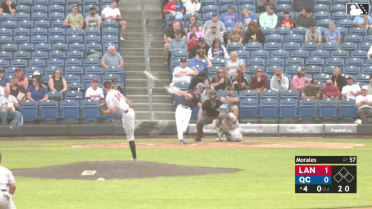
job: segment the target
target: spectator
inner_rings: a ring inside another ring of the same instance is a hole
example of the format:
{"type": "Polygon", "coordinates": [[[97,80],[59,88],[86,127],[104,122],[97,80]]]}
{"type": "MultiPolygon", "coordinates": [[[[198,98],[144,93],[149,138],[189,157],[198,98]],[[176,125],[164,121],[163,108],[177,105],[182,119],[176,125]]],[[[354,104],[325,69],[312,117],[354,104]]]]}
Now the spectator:
{"type": "Polygon", "coordinates": [[[229,79],[224,72],[225,71],[221,68],[218,68],[217,71],[216,75],[212,78],[211,83],[212,87],[213,86],[216,91],[219,90],[225,90],[227,86],[231,86],[230,81],[229,79]]]}
{"type": "Polygon", "coordinates": [[[187,66],[194,70],[198,70],[196,71],[201,72],[203,71],[207,68],[213,67],[211,62],[205,54],[201,51],[197,51],[195,58],[194,58],[189,61],[187,66]]]}
{"type": "Polygon", "coordinates": [[[339,100],[340,92],[337,86],[333,85],[333,84],[332,80],[327,80],[326,85],[325,84],[322,90],[322,93],[323,99],[330,98],[334,99],[338,101],[339,100]]]}
{"type": "Polygon", "coordinates": [[[221,97],[220,100],[223,104],[227,104],[228,106],[229,111],[231,111],[238,119],[239,115],[239,102],[240,100],[238,95],[233,96],[234,90],[232,86],[227,86],[226,89],[226,95],[225,97],[221,97]]]}
{"type": "Polygon", "coordinates": [[[181,13],[184,13],[184,9],[182,1],[176,0],[169,0],[169,1],[165,6],[163,9],[163,13],[166,14],[176,14],[177,12],[177,11],[181,13]]]}
{"type": "Polygon", "coordinates": [[[198,45],[198,41],[197,37],[195,33],[193,33],[189,36],[188,45],[188,52],[191,52],[192,48],[198,45]]]}
{"type": "Polygon", "coordinates": [[[368,95],[367,92],[368,90],[366,86],[363,86],[361,90],[361,95],[358,95],[356,98],[356,104],[358,108],[357,111],[357,118],[358,118],[356,122],[357,123],[359,124],[364,123],[371,121],[372,115],[372,95],[368,95]]]}
{"type": "Polygon", "coordinates": [[[42,79],[41,74],[39,71],[34,71],[33,75],[31,80],[36,77],[38,77],[38,80],[40,80],[43,87],[47,88],[48,87],[48,83],[47,85],[42,79]]]}
{"type": "Polygon", "coordinates": [[[356,99],[357,96],[360,95],[361,91],[361,89],[359,85],[353,83],[356,82],[352,76],[348,76],[347,79],[347,85],[342,88],[341,94],[343,99],[345,98],[352,99],[356,99]]]}
{"type": "Polygon", "coordinates": [[[89,99],[97,101],[103,100],[104,98],[103,89],[100,87],[98,85],[99,80],[96,78],[92,78],[92,83],[91,87],[89,87],[86,91],[85,95],[85,99],[89,99]]]}
{"type": "MultiPolygon", "coordinates": [[[[192,27],[195,26],[197,26],[197,30],[195,31],[202,31],[202,27],[198,25],[197,18],[195,15],[191,15],[193,16],[190,16],[189,21],[186,21],[185,24],[185,32],[188,33],[186,32],[190,32],[192,31],[192,27]]],[[[204,37],[204,34],[203,35],[204,37]]]]}
{"type": "Polygon", "coordinates": [[[82,15],[78,13],[78,8],[79,8],[78,4],[73,4],[72,7],[72,13],[69,14],[65,19],[63,25],[67,27],[76,28],[83,28],[83,17],[82,15]]]}
{"type": "Polygon", "coordinates": [[[217,30],[217,25],[213,23],[211,26],[210,30],[207,31],[205,37],[206,41],[208,45],[212,46],[212,42],[216,39],[219,39],[222,44],[224,43],[224,41],[223,34],[217,30]]]}
{"type": "Polygon", "coordinates": [[[341,71],[339,67],[335,67],[333,70],[333,74],[332,79],[331,79],[335,86],[337,86],[340,91],[341,91],[343,87],[347,84],[346,79],[345,77],[341,75],[341,71]]]}
{"type": "Polygon", "coordinates": [[[99,15],[97,14],[96,13],[96,8],[93,4],[90,8],[90,13],[87,17],[86,15],[85,21],[86,25],[87,28],[92,27],[102,28],[101,27],[101,19],[99,15]]]}
{"type": "Polygon", "coordinates": [[[61,69],[57,68],[56,68],[53,73],[52,77],[50,77],[48,85],[49,86],[49,90],[52,91],[64,93],[66,92],[68,88],[67,83],[61,72],[61,69]]]}
{"type": "Polygon", "coordinates": [[[169,58],[168,51],[169,45],[171,41],[171,40],[176,38],[176,36],[175,32],[177,31],[181,31],[181,38],[185,40],[187,40],[187,38],[185,30],[182,26],[180,22],[176,21],[174,21],[172,27],[168,27],[168,25],[165,30],[164,41],[165,41],[164,48],[164,55],[167,63],[169,58]]]}
{"type": "Polygon", "coordinates": [[[0,97],[0,114],[2,122],[2,126],[7,125],[7,119],[10,118],[12,119],[10,126],[15,126],[22,125],[22,116],[20,112],[16,111],[19,107],[18,101],[14,96],[10,95],[10,89],[6,87],[4,90],[4,96],[0,97]]]}
{"type": "Polygon", "coordinates": [[[120,86],[119,85],[118,79],[114,77],[113,79],[112,77],[112,88],[119,91],[121,94],[125,95],[125,90],[120,86]]]}
{"type": "Polygon", "coordinates": [[[371,58],[372,50],[372,45],[371,45],[368,52],[367,53],[367,59],[370,59],[371,58]]]}
{"type": "Polygon", "coordinates": [[[180,82],[189,83],[190,85],[192,77],[197,75],[199,73],[196,69],[192,69],[187,66],[187,59],[185,58],[181,58],[180,61],[180,66],[176,67],[173,71],[173,76],[172,83],[176,83],[180,82]]]}
{"type": "Polygon", "coordinates": [[[236,51],[232,51],[230,55],[230,60],[228,61],[227,62],[225,66],[226,76],[227,74],[230,78],[231,77],[236,74],[234,73],[238,70],[241,70],[242,73],[245,73],[246,71],[246,67],[243,61],[244,60],[238,59],[238,52],[236,51]]]}
{"type": "Polygon", "coordinates": [[[281,69],[276,69],[274,74],[276,75],[272,77],[270,83],[271,90],[280,92],[288,89],[289,87],[289,81],[287,76],[283,75],[281,69]]]}
{"type": "Polygon", "coordinates": [[[249,85],[247,80],[245,79],[244,75],[240,69],[238,69],[237,71],[236,69],[235,77],[232,81],[232,86],[235,92],[236,91],[242,91],[248,89],[249,89],[249,85]]]}
{"type": "Polygon", "coordinates": [[[310,29],[307,30],[305,36],[305,43],[314,42],[314,43],[318,43],[319,47],[321,45],[321,41],[322,39],[321,35],[321,31],[317,29],[315,25],[310,25],[310,29]]]}
{"type": "Polygon", "coordinates": [[[368,89],[367,88],[367,93],[368,95],[372,95],[372,76],[371,74],[369,78],[370,82],[368,85],[366,85],[368,89]]]}
{"type": "Polygon", "coordinates": [[[263,33],[258,26],[258,23],[254,21],[251,21],[248,26],[247,33],[247,43],[254,42],[259,42],[263,44],[265,40],[264,34],[263,33]]]}
{"type": "Polygon", "coordinates": [[[262,67],[257,67],[256,74],[256,75],[251,78],[251,89],[253,89],[258,92],[264,91],[268,89],[268,81],[267,76],[263,73],[264,71],[262,67]]]}
{"type": "Polygon", "coordinates": [[[41,78],[41,76],[37,76],[37,75],[33,77],[32,81],[32,85],[28,86],[27,97],[28,100],[39,101],[47,100],[48,98],[48,92],[46,87],[44,85],[43,87],[43,82],[41,78]]]}
{"type": "Polygon", "coordinates": [[[200,37],[198,40],[198,45],[193,47],[191,50],[191,52],[189,54],[189,59],[195,58],[196,55],[198,51],[200,51],[204,54],[208,54],[209,48],[209,46],[207,45],[204,37],[200,37]]]}
{"type": "Polygon", "coordinates": [[[312,16],[311,14],[312,12],[312,7],[307,7],[303,9],[302,10],[302,14],[301,14],[296,18],[295,25],[297,27],[305,27],[309,28],[310,26],[315,25],[315,20],[312,16]]]}
{"type": "MultiPolygon", "coordinates": [[[[319,82],[317,80],[313,79],[312,79],[309,84],[305,85],[305,86],[302,91],[301,98],[303,99],[307,99],[307,98],[319,100],[320,98],[320,91],[319,82]]],[[[307,81],[306,83],[308,83],[307,81]]]]}
{"type": "Polygon", "coordinates": [[[256,0],[258,7],[258,11],[256,12],[265,12],[267,7],[270,6],[273,8],[274,11],[276,8],[277,0],[258,0],[257,2],[256,0]]]}
{"type": "Polygon", "coordinates": [[[10,82],[9,78],[5,77],[5,72],[3,68],[0,68],[0,86],[3,87],[8,87],[10,86],[10,82]]]}
{"type": "Polygon", "coordinates": [[[242,31],[242,29],[243,27],[241,22],[237,22],[234,27],[233,31],[229,34],[228,38],[227,43],[237,42],[238,43],[243,43],[244,39],[244,35],[242,31]]]}
{"type": "Polygon", "coordinates": [[[217,38],[213,40],[212,47],[209,49],[208,54],[208,58],[210,59],[214,59],[219,58],[228,59],[229,57],[228,53],[225,47],[221,45],[221,43],[220,39],[217,39],[217,38]]]}
{"type": "Polygon", "coordinates": [[[271,6],[267,6],[266,8],[266,12],[262,13],[259,17],[259,19],[260,27],[264,28],[268,28],[273,29],[277,26],[277,22],[278,20],[277,16],[274,12],[274,8],[271,6]]]}
{"type": "Polygon", "coordinates": [[[166,39],[168,39],[168,35],[169,35],[174,32],[173,25],[175,21],[175,17],[173,15],[169,15],[171,16],[168,16],[167,20],[168,22],[164,28],[164,41],[167,42],[168,42],[172,39],[170,36],[169,41],[166,39]]]}
{"type": "Polygon", "coordinates": [[[181,38],[182,33],[181,30],[177,30],[179,31],[175,31],[175,39],[172,39],[170,42],[167,53],[164,55],[167,57],[175,50],[179,50],[186,51],[188,50],[188,46],[187,41],[181,38]]]}
{"type": "Polygon", "coordinates": [[[234,12],[234,6],[232,5],[228,5],[227,8],[227,12],[223,13],[220,18],[220,20],[224,23],[225,27],[234,27],[237,22],[239,22],[239,16],[238,14],[234,12]]]}
{"type": "Polygon", "coordinates": [[[0,13],[0,14],[4,13],[8,13],[14,15],[16,14],[16,4],[11,1],[13,0],[6,0],[1,4],[0,13]]]}
{"type": "Polygon", "coordinates": [[[194,90],[198,83],[203,83],[205,85],[210,85],[210,82],[206,72],[201,72],[199,73],[192,79],[190,84],[188,90],[194,90]]]}
{"type": "Polygon", "coordinates": [[[111,45],[108,48],[108,52],[104,54],[101,60],[101,64],[103,68],[107,68],[112,66],[122,68],[124,65],[124,63],[121,55],[117,53],[115,46],[111,45]]]}
{"type": "Polygon", "coordinates": [[[186,14],[193,13],[198,12],[196,13],[200,13],[201,4],[197,1],[199,0],[188,0],[190,1],[186,1],[185,6],[186,10],[186,14]]]}
{"type": "Polygon", "coordinates": [[[252,13],[247,9],[243,9],[242,8],[241,13],[240,21],[245,28],[248,28],[248,24],[252,21],[258,22],[257,21],[257,15],[253,13],[252,13]]]}
{"type": "Polygon", "coordinates": [[[302,9],[309,8],[313,8],[314,4],[313,0],[293,0],[292,6],[292,10],[295,12],[299,12],[304,10],[302,9]]]}
{"type": "Polygon", "coordinates": [[[339,30],[335,29],[335,27],[336,27],[334,22],[331,22],[329,25],[329,29],[325,30],[324,34],[325,42],[337,43],[339,46],[341,42],[341,34],[339,30]]]}
{"type": "Polygon", "coordinates": [[[206,36],[208,30],[210,30],[213,24],[214,25],[217,27],[217,31],[221,33],[222,37],[226,31],[225,24],[221,21],[219,20],[218,15],[217,13],[212,13],[212,15],[211,20],[206,21],[204,24],[203,28],[203,32],[206,36]]]}
{"type": "Polygon", "coordinates": [[[21,85],[25,88],[23,89],[27,89],[29,84],[28,80],[26,76],[22,74],[22,72],[21,68],[15,68],[15,77],[17,77],[19,82],[19,85],[21,85]]]}
{"type": "Polygon", "coordinates": [[[355,27],[362,27],[367,28],[370,24],[371,26],[372,21],[372,17],[371,17],[367,15],[362,15],[364,16],[357,16],[354,18],[353,25],[355,27]]]}
{"type": "Polygon", "coordinates": [[[281,20],[281,25],[282,27],[293,28],[294,26],[293,21],[294,20],[290,19],[290,13],[287,9],[285,12],[284,10],[284,19],[281,20]]]}
{"type": "Polygon", "coordinates": [[[303,91],[302,90],[304,87],[306,82],[310,82],[311,80],[312,79],[305,77],[306,73],[306,72],[305,68],[301,67],[299,67],[298,70],[298,72],[296,76],[294,76],[291,82],[291,89],[299,91],[303,91]]]}
{"type": "Polygon", "coordinates": [[[117,4],[116,0],[113,0],[110,5],[109,7],[105,7],[102,11],[100,16],[102,20],[106,20],[109,19],[117,21],[119,26],[121,27],[120,32],[120,37],[121,41],[124,41],[124,35],[127,23],[125,20],[121,20],[122,18],[121,12],[120,11],[118,7],[117,9],[117,4]]]}
{"type": "Polygon", "coordinates": [[[190,32],[187,34],[188,39],[190,39],[190,35],[193,33],[195,34],[197,39],[201,38],[199,37],[204,37],[204,34],[200,31],[197,29],[199,28],[198,25],[193,25],[191,28],[190,32]]]}
{"type": "Polygon", "coordinates": [[[17,77],[13,77],[10,86],[10,94],[17,98],[18,102],[22,102],[21,101],[26,98],[25,97],[27,93],[26,89],[21,85],[19,83],[19,78],[17,77]]]}

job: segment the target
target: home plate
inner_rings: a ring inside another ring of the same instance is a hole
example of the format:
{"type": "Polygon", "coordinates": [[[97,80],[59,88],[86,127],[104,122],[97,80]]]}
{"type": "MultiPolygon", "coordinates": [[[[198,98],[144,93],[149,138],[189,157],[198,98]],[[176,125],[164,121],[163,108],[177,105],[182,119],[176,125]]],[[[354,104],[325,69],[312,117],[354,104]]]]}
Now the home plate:
{"type": "Polygon", "coordinates": [[[83,176],[94,176],[95,175],[97,171],[95,170],[85,170],[80,174],[83,176]]]}

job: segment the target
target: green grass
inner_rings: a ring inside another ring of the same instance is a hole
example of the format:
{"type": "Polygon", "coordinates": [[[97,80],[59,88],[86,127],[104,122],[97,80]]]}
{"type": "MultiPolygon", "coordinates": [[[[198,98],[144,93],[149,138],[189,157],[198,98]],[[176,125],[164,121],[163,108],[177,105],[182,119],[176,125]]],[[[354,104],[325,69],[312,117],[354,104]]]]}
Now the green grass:
{"type": "MultiPolygon", "coordinates": [[[[172,149],[138,149],[139,160],[185,165],[212,167],[237,168],[243,170],[239,173],[180,177],[166,177],[143,179],[132,179],[97,181],[67,180],[51,180],[20,177],[16,177],[17,183],[17,191],[14,199],[18,209],[46,208],[51,209],[63,208],[68,209],[119,209],[124,208],[135,209],[139,208],[160,209],[208,209],[229,208],[234,209],[245,208],[328,208],[372,206],[372,159],[371,150],[358,148],[359,149],[266,149],[208,149],[194,150],[172,149]],[[358,155],[358,194],[294,194],[294,155],[358,155]]],[[[2,149],[3,159],[3,165],[11,169],[36,167],[84,161],[130,160],[130,152],[128,148],[62,149],[2,149]]],[[[74,144],[103,143],[121,143],[126,141],[120,140],[63,140],[57,141],[40,140],[36,141],[0,141],[0,147],[49,146],[68,146],[74,144]]],[[[320,141],[362,143],[368,148],[372,147],[372,140],[359,139],[285,138],[249,138],[250,141],[258,140],[303,141],[320,141]]],[[[173,141],[176,139],[154,139],[149,141],[173,141]]]]}

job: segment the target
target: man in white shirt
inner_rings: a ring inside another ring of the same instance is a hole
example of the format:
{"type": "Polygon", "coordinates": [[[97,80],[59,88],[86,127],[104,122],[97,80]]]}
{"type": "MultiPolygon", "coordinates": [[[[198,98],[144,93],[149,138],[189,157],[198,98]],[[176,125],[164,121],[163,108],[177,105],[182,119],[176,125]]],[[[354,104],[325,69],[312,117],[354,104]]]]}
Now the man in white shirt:
{"type": "Polygon", "coordinates": [[[188,0],[187,2],[186,0],[185,6],[186,10],[186,14],[191,13],[200,12],[201,4],[197,1],[199,0],[188,0]]]}
{"type": "Polygon", "coordinates": [[[110,6],[103,9],[101,13],[101,16],[102,20],[112,19],[113,20],[118,21],[119,25],[121,28],[120,37],[121,41],[125,41],[124,36],[125,30],[127,23],[125,20],[121,20],[122,18],[121,12],[120,11],[118,7],[117,9],[117,1],[115,0],[113,0],[110,5],[110,6]]]}
{"type": "Polygon", "coordinates": [[[104,99],[103,89],[99,87],[98,88],[98,84],[99,80],[97,78],[93,78],[92,81],[92,86],[90,87],[86,90],[85,99],[89,99],[99,101],[104,99]]]}
{"type": "Polygon", "coordinates": [[[289,78],[282,74],[282,73],[281,69],[276,69],[274,74],[276,75],[272,77],[270,83],[271,90],[280,92],[288,89],[289,87],[289,78]]]}
{"type": "Polygon", "coordinates": [[[341,92],[343,100],[345,98],[352,99],[356,99],[357,96],[360,95],[361,91],[360,86],[356,84],[354,84],[354,78],[352,76],[348,76],[347,79],[347,85],[343,87],[341,92]]]}
{"type": "Polygon", "coordinates": [[[358,118],[356,122],[357,123],[359,124],[363,122],[363,123],[367,122],[367,120],[372,118],[372,95],[367,95],[368,86],[363,86],[361,90],[361,95],[358,95],[356,98],[356,104],[358,108],[357,113],[357,118],[358,118]]]}
{"type": "Polygon", "coordinates": [[[2,125],[7,125],[7,119],[10,118],[12,119],[10,126],[15,126],[22,125],[22,116],[20,112],[16,111],[16,110],[19,106],[17,98],[16,98],[12,95],[10,95],[10,89],[6,87],[4,90],[4,96],[0,97],[0,114],[2,122],[2,125]]]}
{"type": "Polygon", "coordinates": [[[190,83],[192,78],[192,76],[194,76],[198,74],[198,71],[194,68],[192,69],[187,66],[187,59],[185,58],[181,58],[180,61],[180,66],[176,67],[173,71],[173,77],[172,81],[173,85],[175,83],[181,82],[190,83]]]}
{"type": "Polygon", "coordinates": [[[276,14],[274,12],[274,8],[271,6],[267,6],[266,8],[266,12],[260,14],[259,19],[260,26],[263,28],[268,28],[272,29],[276,28],[278,19],[276,14]]]}
{"type": "MultiPolygon", "coordinates": [[[[11,171],[8,169],[2,166],[0,166],[0,204],[2,208],[11,209],[16,209],[16,207],[12,199],[16,189],[16,182],[14,177],[11,171]]],[[[0,164],[1,162],[1,153],[0,155],[0,164]]]]}

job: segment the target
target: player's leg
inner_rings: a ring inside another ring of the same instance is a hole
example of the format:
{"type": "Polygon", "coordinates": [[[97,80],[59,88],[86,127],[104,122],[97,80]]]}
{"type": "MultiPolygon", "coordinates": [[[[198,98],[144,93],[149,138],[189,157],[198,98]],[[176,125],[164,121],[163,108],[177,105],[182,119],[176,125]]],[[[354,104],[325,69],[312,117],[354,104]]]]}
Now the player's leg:
{"type": "Polygon", "coordinates": [[[183,133],[185,133],[186,132],[191,118],[192,112],[192,110],[190,109],[185,109],[184,113],[183,124],[183,133]]]}
{"type": "Polygon", "coordinates": [[[183,108],[179,105],[178,105],[175,112],[176,125],[177,131],[177,135],[179,140],[183,139],[183,135],[182,118],[183,118],[182,111],[183,108]]]}
{"type": "Polygon", "coordinates": [[[122,120],[124,129],[126,133],[129,144],[131,150],[133,161],[136,161],[137,159],[136,152],[136,148],[134,140],[134,130],[135,114],[133,109],[129,108],[127,113],[123,115],[122,120]]]}
{"type": "Polygon", "coordinates": [[[120,28],[120,36],[121,40],[124,40],[124,35],[127,24],[128,23],[124,20],[122,20],[119,22],[120,28]]]}

